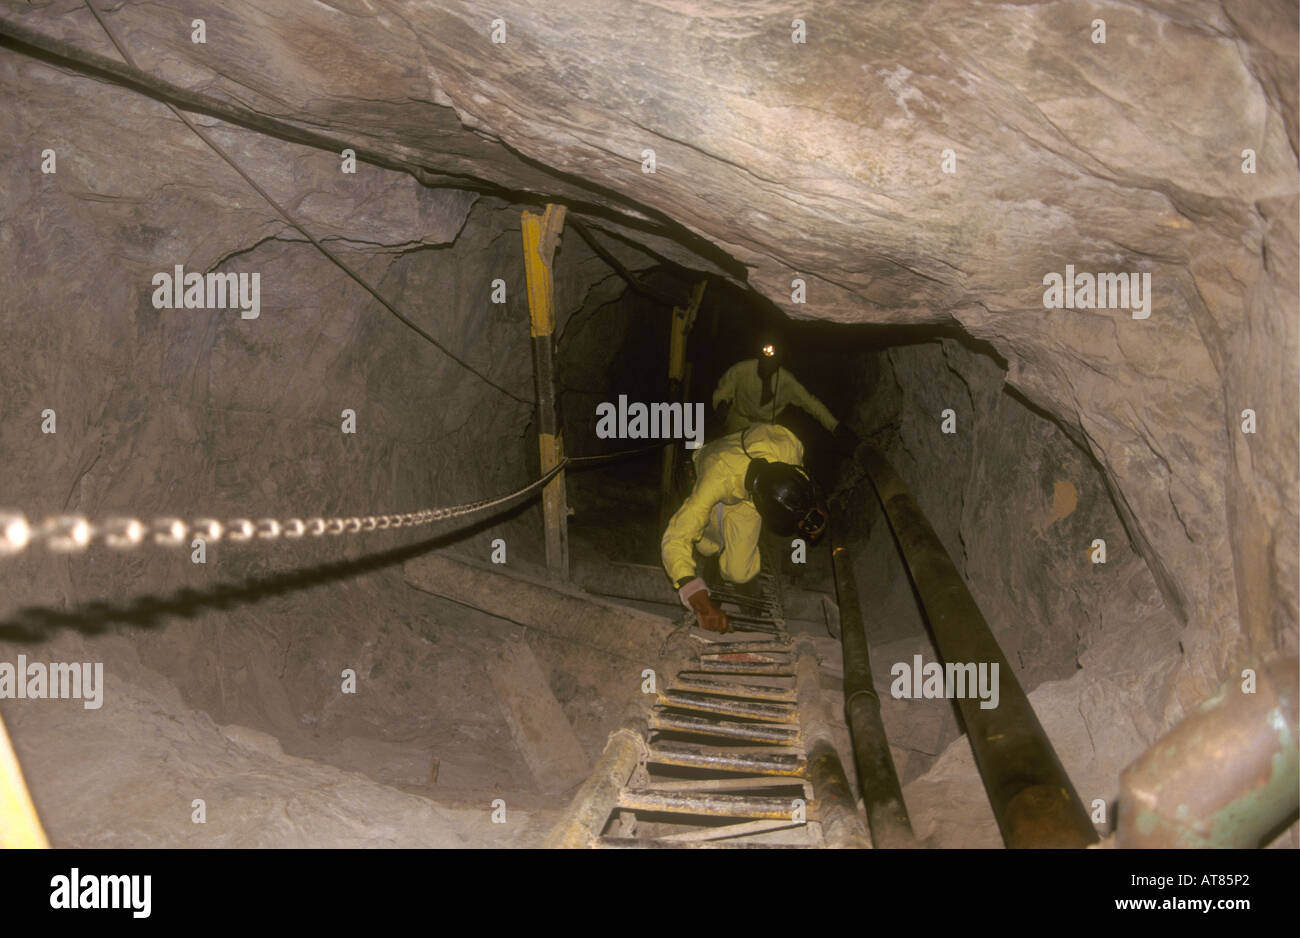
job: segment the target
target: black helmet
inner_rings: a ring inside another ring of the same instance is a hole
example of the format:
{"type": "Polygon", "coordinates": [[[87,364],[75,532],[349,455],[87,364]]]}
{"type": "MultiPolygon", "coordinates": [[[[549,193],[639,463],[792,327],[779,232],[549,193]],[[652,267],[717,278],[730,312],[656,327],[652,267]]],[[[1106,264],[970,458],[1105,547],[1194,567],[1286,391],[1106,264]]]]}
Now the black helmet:
{"type": "Polygon", "coordinates": [[[822,533],[826,524],[825,513],[819,504],[815,487],[809,478],[799,467],[786,463],[772,462],[759,458],[753,458],[747,471],[745,484],[764,523],[772,532],[782,537],[791,536],[798,532],[814,540],[822,533]]]}

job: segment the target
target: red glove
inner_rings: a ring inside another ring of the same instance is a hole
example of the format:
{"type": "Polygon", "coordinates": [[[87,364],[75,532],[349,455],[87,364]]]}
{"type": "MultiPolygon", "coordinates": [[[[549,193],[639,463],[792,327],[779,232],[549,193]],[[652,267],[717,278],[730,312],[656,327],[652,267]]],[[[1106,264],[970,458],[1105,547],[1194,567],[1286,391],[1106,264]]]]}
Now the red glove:
{"type": "Polygon", "coordinates": [[[695,612],[700,627],[706,630],[722,633],[728,632],[730,627],[725,613],[715,605],[702,578],[696,577],[683,585],[679,590],[679,595],[685,606],[695,612]]]}

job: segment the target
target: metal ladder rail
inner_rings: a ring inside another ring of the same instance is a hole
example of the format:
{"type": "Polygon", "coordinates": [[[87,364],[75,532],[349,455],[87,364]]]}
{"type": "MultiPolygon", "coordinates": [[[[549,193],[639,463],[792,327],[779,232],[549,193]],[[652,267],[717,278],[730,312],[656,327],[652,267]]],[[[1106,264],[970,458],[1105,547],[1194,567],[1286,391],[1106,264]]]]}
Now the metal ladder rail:
{"type": "Polygon", "coordinates": [[[660,690],[646,723],[646,746],[634,771],[618,794],[613,826],[621,836],[601,836],[595,846],[632,846],[753,845],[753,838],[779,830],[801,828],[801,847],[817,843],[817,827],[806,824],[813,791],[804,774],[808,757],[803,748],[795,685],[795,654],[785,630],[778,563],[774,562],[770,538],[761,540],[757,596],[710,585],[740,632],[758,634],[709,642],[696,651],[694,666],[681,669],[670,685],[660,690]],[[670,817],[689,829],[647,838],[633,838],[641,816],[670,817]],[[685,770],[704,777],[667,778],[671,772],[685,770]]]}
{"type": "Polygon", "coordinates": [[[794,649],[783,633],[768,639],[712,642],[701,647],[694,661],[661,690],[647,720],[648,738],[642,759],[617,796],[613,835],[598,838],[595,847],[754,846],[758,837],[782,830],[795,830],[796,846],[817,846],[821,844],[798,711],[794,649]],[[687,829],[638,838],[634,836],[645,817],[670,818],[687,829]],[[704,777],[666,778],[673,771],[690,770],[704,777]]]}
{"type": "Polygon", "coordinates": [[[819,667],[811,645],[794,646],[784,627],[779,569],[770,540],[761,546],[762,565],[757,596],[719,590],[719,601],[746,610],[736,616],[741,628],[759,631],[706,642],[658,695],[634,737],[627,729],[613,734],[604,756],[547,845],[610,848],[865,847],[871,845],[838,756],[829,740],[828,722],[818,703],[819,667]],[[696,777],[672,777],[672,773],[693,773],[696,777]]]}

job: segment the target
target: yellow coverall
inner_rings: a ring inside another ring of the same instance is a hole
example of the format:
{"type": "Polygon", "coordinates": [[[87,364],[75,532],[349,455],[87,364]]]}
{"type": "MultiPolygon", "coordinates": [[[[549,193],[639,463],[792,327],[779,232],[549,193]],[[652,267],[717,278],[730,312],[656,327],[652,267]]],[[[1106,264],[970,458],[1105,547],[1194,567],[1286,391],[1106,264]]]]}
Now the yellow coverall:
{"type": "Polygon", "coordinates": [[[661,541],[661,554],[664,567],[674,585],[697,574],[691,547],[698,546],[701,554],[709,556],[722,552],[719,560],[722,576],[733,584],[747,583],[758,574],[760,565],[758,544],[762,520],[743,484],[752,457],[802,466],[803,445],[789,429],[776,424],[758,424],[749,429],[724,436],[697,450],[694,456],[697,480],[692,492],[670,521],[661,541]]]}
{"type": "Polygon", "coordinates": [[[792,404],[799,406],[815,418],[830,432],[834,432],[839,422],[819,400],[804,388],[791,372],[780,367],[772,377],[773,395],[767,403],[762,402],[763,382],[758,373],[758,359],[751,359],[737,363],[727,370],[719,381],[713,396],[713,405],[715,409],[723,402],[732,402],[724,422],[724,433],[729,434],[755,424],[773,423],[784,408],[792,404]]]}

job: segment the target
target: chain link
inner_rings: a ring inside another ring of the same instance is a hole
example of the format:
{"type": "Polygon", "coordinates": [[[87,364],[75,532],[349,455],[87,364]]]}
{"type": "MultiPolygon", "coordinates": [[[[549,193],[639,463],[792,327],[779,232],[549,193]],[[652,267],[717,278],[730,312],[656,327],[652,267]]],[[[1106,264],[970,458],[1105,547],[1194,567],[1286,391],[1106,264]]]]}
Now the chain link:
{"type": "Polygon", "coordinates": [[[97,523],[80,514],[53,515],[31,523],[23,513],[11,510],[0,510],[0,558],[15,555],[38,543],[54,553],[79,553],[97,543],[119,550],[129,550],[149,544],[166,547],[185,546],[189,537],[201,537],[206,543],[292,540],[425,526],[438,521],[461,518],[513,500],[545,484],[565,467],[567,460],[537,480],[509,494],[455,506],[431,508],[409,513],[339,517],[276,518],[219,520],[205,517],[188,522],[176,517],[159,518],[150,523],[134,517],[114,517],[97,523]]]}
{"type": "Polygon", "coordinates": [[[189,537],[200,537],[208,544],[224,540],[235,543],[268,542],[419,527],[440,521],[457,519],[510,502],[546,484],[569,465],[601,462],[636,455],[662,447],[662,443],[636,449],[585,457],[567,457],[543,476],[512,493],[454,506],[431,508],[409,513],[339,517],[277,518],[219,520],[205,516],[188,522],[178,517],[161,517],[150,523],[135,517],[113,517],[97,523],[80,514],[55,515],[30,523],[24,513],[0,508],[0,558],[16,555],[39,543],[54,553],[79,553],[98,543],[119,550],[128,550],[151,544],[164,547],[186,547],[189,537]]]}

